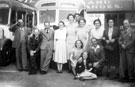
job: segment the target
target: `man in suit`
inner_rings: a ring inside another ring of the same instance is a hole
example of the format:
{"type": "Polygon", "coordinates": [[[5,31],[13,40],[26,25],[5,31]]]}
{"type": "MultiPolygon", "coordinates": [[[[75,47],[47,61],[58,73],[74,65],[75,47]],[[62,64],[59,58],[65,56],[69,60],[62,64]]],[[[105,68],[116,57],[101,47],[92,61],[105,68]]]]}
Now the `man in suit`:
{"type": "Polygon", "coordinates": [[[113,18],[109,18],[111,19],[108,19],[108,26],[104,31],[103,37],[105,44],[104,43],[105,49],[105,55],[107,62],[106,60],[107,69],[107,73],[106,75],[112,78],[114,78],[118,77],[118,73],[119,69],[118,71],[119,63],[119,46],[118,41],[120,33],[120,32],[119,28],[114,26],[114,22],[115,22],[113,18]]]}
{"type": "Polygon", "coordinates": [[[46,74],[48,70],[51,59],[53,54],[54,46],[54,31],[55,30],[51,29],[50,25],[50,21],[49,23],[48,21],[44,23],[45,28],[41,31],[42,37],[43,35],[43,40],[42,40],[40,48],[41,50],[41,59],[40,64],[41,72],[39,73],[44,74],[46,74]]]}
{"type": "Polygon", "coordinates": [[[105,55],[104,48],[100,45],[98,43],[96,39],[94,38],[91,39],[92,45],[88,51],[89,58],[87,60],[87,67],[89,70],[92,66],[93,68],[92,72],[98,75],[99,77],[102,73],[102,70],[104,66],[105,55]]]}
{"type": "Polygon", "coordinates": [[[16,59],[17,69],[20,71],[27,70],[28,66],[27,65],[27,60],[26,45],[27,37],[30,32],[27,28],[24,27],[24,23],[22,19],[19,19],[17,23],[13,24],[9,29],[10,31],[14,33],[14,40],[12,45],[14,49],[15,47],[16,51],[16,59]]]}
{"type": "Polygon", "coordinates": [[[134,61],[135,47],[135,30],[131,28],[129,21],[130,20],[124,20],[123,25],[124,23],[124,30],[121,31],[120,40],[119,38],[119,43],[121,48],[120,61],[120,76],[123,81],[125,79],[126,80],[128,79],[129,81],[133,81],[133,74],[134,68],[133,70],[134,64],[133,65],[134,61]]]}
{"type": "Polygon", "coordinates": [[[38,61],[40,57],[40,47],[42,39],[42,35],[40,33],[38,29],[35,29],[31,35],[29,35],[27,43],[27,47],[30,58],[29,59],[29,75],[36,74],[38,67],[38,61]]]}

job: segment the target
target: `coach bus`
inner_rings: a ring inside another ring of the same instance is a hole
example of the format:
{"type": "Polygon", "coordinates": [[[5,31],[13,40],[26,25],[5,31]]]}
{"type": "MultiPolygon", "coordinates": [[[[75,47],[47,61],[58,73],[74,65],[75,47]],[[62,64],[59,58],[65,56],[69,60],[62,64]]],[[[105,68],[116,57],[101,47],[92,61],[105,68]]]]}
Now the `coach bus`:
{"type": "Polygon", "coordinates": [[[84,4],[83,0],[39,0],[35,5],[35,6],[38,10],[37,11],[37,26],[39,29],[43,29],[44,25],[43,26],[44,21],[50,21],[51,25],[58,25],[58,23],[60,20],[64,20],[66,19],[68,14],[70,13],[75,14],[73,13],[78,13],[80,10],[84,8],[84,4]]]}
{"type": "Polygon", "coordinates": [[[14,61],[14,52],[12,46],[12,41],[14,38],[14,37],[13,33],[9,31],[9,28],[10,26],[18,21],[18,19],[23,19],[24,21],[25,27],[29,27],[27,28],[32,29],[33,26],[36,25],[35,14],[36,16],[35,12],[35,8],[26,4],[19,2],[15,0],[0,0],[0,65],[5,65],[9,64],[13,59],[14,61]]]}

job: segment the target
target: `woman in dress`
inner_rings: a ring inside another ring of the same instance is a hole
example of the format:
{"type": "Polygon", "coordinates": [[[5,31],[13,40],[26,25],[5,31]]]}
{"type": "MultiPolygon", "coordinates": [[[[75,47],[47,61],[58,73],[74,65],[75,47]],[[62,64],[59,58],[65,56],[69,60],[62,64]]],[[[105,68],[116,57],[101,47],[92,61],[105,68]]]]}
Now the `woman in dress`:
{"type": "Polygon", "coordinates": [[[101,45],[102,44],[101,41],[103,36],[104,28],[101,27],[101,23],[100,19],[96,19],[96,21],[95,19],[93,23],[95,27],[95,28],[91,30],[91,38],[93,38],[97,39],[98,43],[101,45]]]}
{"type": "Polygon", "coordinates": [[[59,24],[59,29],[55,31],[54,41],[55,39],[54,43],[55,41],[55,55],[54,62],[58,63],[57,64],[57,67],[58,73],[62,73],[63,64],[66,63],[67,63],[66,52],[66,39],[67,31],[65,27],[65,25],[63,21],[60,21],[59,24]]]}
{"type": "Polygon", "coordinates": [[[103,37],[105,45],[105,56],[107,57],[105,57],[107,61],[107,76],[111,77],[113,78],[118,76],[119,69],[118,71],[119,63],[119,46],[118,42],[120,33],[120,31],[118,27],[116,27],[114,23],[115,23],[114,19],[110,18],[107,22],[108,22],[108,26],[104,31],[103,37]]]}
{"type": "Polygon", "coordinates": [[[67,53],[68,67],[70,73],[71,69],[71,67],[70,64],[71,66],[70,59],[69,61],[71,51],[74,47],[74,44],[76,40],[76,28],[77,26],[74,21],[74,15],[72,14],[70,14],[67,16],[68,22],[67,26],[66,24],[67,32],[67,53]]]}
{"type": "Polygon", "coordinates": [[[88,26],[86,26],[86,20],[84,19],[80,19],[78,22],[79,25],[76,30],[77,32],[77,38],[76,36],[77,40],[81,40],[82,41],[84,46],[83,49],[86,49],[87,47],[86,48],[89,37],[89,30],[90,30],[88,26]]]}
{"type": "Polygon", "coordinates": [[[83,44],[81,40],[77,40],[75,43],[75,47],[73,48],[71,53],[70,58],[72,69],[74,75],[76,75],[75,69],[77,62],[83,51],[83,44]]]}

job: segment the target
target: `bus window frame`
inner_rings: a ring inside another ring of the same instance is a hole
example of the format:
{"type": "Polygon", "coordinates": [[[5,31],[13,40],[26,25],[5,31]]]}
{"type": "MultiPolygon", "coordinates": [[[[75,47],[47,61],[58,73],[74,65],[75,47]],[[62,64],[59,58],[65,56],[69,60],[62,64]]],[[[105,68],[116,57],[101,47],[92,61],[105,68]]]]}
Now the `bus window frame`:
{"type": "Polygon", "coordinates": [[[42,24],[41,20],[40,19],[41,15],[40,14],[41,11],[55,11],[55,14],[54,21],[50,23],[55,23],[57,20],[57,9],[51,9],[41,8],[43,9],[39,9],[38,14],[38,23],[41,24],[42,24]]]}

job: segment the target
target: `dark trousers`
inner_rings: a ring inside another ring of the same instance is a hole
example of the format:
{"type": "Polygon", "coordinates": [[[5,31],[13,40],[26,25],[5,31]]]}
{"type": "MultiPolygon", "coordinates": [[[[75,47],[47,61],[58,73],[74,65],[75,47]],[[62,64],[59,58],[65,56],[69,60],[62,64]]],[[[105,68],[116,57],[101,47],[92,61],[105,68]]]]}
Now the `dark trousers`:
{"type": "Polygon", "coordinates": [[[97,67],[93,67],[92,71],[90,71],[94,73],[98,76],[102,76],[103,72],[102,73],[104,66],[104,64],[99,64],[99,66],[97,67]]]}
{"type": "Polygon", "coordinates": [[[106,69],[106,75],[110,77],[117,77],[119,73],[119,60],[120,62],[119,53],[119,49],[113,51],[105,50],[106,61],[106,65],[107,69],[106,67],[107,71],[106,69]]]}
{"type": "Polygon", "coordinates": [[[121,53],[120,60],[120,77],[123,78],[133,78],[133,72],[134,68],[133,70],[134,66],[134,53],[130,53],[127,51],[123,50],[121,53]]]}
{"type": "Polygon", "coordinates": [[[26,43],[25,42],[21,42],[16,49],[16,62],[17,68],[18,70],[27,69],[27,62],[28,64],[27,59],[26,47],[26,43]]]}
{"type": "Polygon", "coordinates": [[[32,56],[30,56],[29,63],[29,72],[36,72],[38,68],[39,61],[37,60],[40,58],[39,53],[40,52],[37,53],[32,56]]]}

